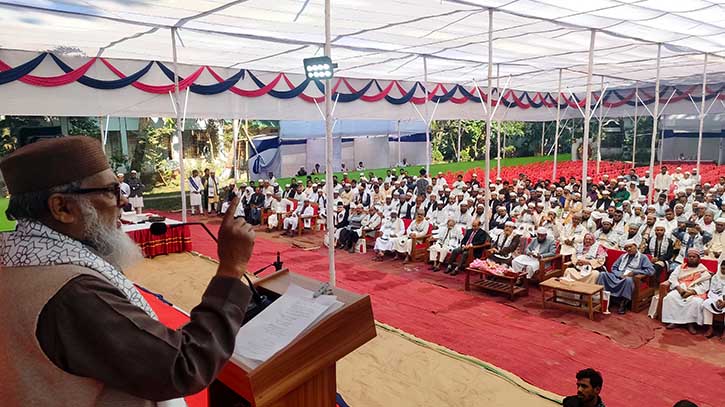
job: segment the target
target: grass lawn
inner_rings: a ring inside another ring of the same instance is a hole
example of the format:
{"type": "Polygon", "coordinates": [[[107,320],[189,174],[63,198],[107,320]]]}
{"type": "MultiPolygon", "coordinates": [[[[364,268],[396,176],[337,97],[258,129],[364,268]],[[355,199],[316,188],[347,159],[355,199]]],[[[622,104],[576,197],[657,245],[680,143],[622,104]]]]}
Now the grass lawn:
{"type": "Polygon", "coordinates": [[[0,232],[4,232],[11,231],[15,230],[15,221],[11,221],[6,218],[5,213],[9,203],[9,199],[5,198],[0,198],[0,232]]]}
{"type": "MultiPolygon", "coordinates": [[[[144,196],[144,201],[146,208],[166,211],[179,210],[181,206],[178,191],[169,192],[167,188],[162,189],[156,188],[154,191],[144,196]]],[[[436,164],[431,165],[430,170],[432,174],[449,171],[454,172],[467,170],[471,168],[481,167],[485,167],[485,161],[472,161],[470,162],[459,162],[436,164]]],[[[536,156],[532,157],[515,157],[502,160],[502,167],[513,166],[549,161],[553,161],[553,156],[536,156]]],[[[425,168],[425,165],[406,166],[405,169],[410,174],[417,175],[420,168],[425,168]]],[[[372,171],[378,177],[384,177],[388,168],[366,170],[365,175],[372,171]]],[[[557,159],[562,162],[571,160],[571,154],[560,154],[557,159]]],[[[278,179],[278,183],[282,186],[290,182],[291,177],[278,179]]],[[[359,178],[359,173],[353,171],[349,173],[349,177],[353,179],[359,178]]],[[[496,161],[491,159],[491,168],[495,175],[496,161]]],[[[221,182],[221,186],[226,186],[227,182],[221,182]]],[[[342,173],[334,173],[341,178],[342,173]]],[[[320,174],[320,179],[324,179],[324,174],[320,174]]]]}

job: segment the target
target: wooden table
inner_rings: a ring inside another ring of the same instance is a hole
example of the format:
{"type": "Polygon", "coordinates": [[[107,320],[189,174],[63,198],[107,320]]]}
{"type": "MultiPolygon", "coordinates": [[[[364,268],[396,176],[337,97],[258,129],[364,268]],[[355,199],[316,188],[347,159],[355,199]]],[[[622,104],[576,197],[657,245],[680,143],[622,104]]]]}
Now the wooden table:
{"type": "Polygon", "coordinates": [[[528,280],[524,274],[520,275],[501,275],[490,273],[484,270],[475,268],[468,267],[466,270],[465,291],[469,291],[471,285],[490,291],[497,292],[509,295],[512,301],[514,300],[517,295],[528,295],[528,280]],[[474,281],[470,281],[472,273],[479,274],[481,279],[474,281]],[[520,278],[522,281],[522,285],[516,285],[520,278]]]}
{"type": "Polygon", "coordinates": [[[602,312],[602,304],[603,286],[575,281],[568,281],[556,277],[547,280],[539,284],[542,294],[542,306],[545,308],[548,303],[561,308],[579,311],[583,310],[587,312],[590,320],[594,319],[594,312],[602,312]],[[573,305],[559,301],[562,299],[557,295],[562,292],[579,295],[578,299],[576,298],[564,298],[568,302],[576,302],[578,305],[573,305]],[[593,303],[593,297],[599,293],[599,303],[593,303]],[[551,296],[547,298],[547,292],[552,292],[551,296]]]}

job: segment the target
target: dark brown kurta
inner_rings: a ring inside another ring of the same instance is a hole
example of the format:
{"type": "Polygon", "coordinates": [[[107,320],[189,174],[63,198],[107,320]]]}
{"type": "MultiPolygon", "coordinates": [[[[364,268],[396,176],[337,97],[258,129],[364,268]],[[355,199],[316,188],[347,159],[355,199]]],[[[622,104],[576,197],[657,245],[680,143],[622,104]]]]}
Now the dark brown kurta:
{"type": "Polygon", "coordinates": [[[122,293],[108,282],[92,276],[82,275],[70,281],[45,305],[38,321],[36,335],[43,351],[52,362],[65,372],[99,380],[107,385],[141,398],[158,401],[181,397],[201,391],[211,383],[232,354],[236,337],[251,295],[249,288],[238,279],[214,276],[204,294],[201,303],[192,310],[190,322],[177,330],[170,329],[147,315],[144,311],[130,303],[122,293]]]}

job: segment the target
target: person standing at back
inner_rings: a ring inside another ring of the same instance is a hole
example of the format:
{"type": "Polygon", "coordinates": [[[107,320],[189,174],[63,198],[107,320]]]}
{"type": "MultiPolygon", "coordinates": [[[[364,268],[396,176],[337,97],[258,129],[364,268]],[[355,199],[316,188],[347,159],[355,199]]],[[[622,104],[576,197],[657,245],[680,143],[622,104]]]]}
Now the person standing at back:
{"type": "Polygon", "coordinates": [[[137,214],[141,214],[143,209],[144,204],[143,197],[143,193],[145,188],[141,181],[138,177],[138,173],[132,169],[128,183],[130,190],[128,199],[133,209],[137,214]]]}

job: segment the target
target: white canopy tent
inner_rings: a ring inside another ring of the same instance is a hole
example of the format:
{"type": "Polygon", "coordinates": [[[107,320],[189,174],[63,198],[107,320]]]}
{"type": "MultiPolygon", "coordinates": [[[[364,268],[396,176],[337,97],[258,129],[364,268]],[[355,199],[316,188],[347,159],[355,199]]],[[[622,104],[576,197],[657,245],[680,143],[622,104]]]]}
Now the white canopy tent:
{"type": "MultiPolygon", "coordinates": [[[[0,86],[3,91],[0,112],[7,114],[87,115],[94,116],[153,115],[202,117],[288,119],[326,118],[329,140],[333,118],[416,120],[486,118],[489,144],[492,120],[551,120],[584,115],[586,135],[591,117],[619,117],[648,114],[658,119],[663,112],[699,115],[725,111],[718,84],[725,82],[725,7],[711,0],[444,0],[336,0],[332,11],[329,0],[240,0],[232,1],[152,0],[116,1],[29,0],[0,2],[0,86]],[[340,65],[335,76],[351,79],[323,85],[303,81],[301,59],[324,53],[340,65]],[[592,93],[595,80],[605,101],[597,106],[598,94],[592,93]],[[500,92],[492,88],[495,80],[505,83],[500,92]],[[51,58],[38,59],[38,52],[52,52],[51,58]],[[149,61],[173,62],[173,68],[149,61]],[[334,111],[332,86],[336,86],[334,111]],[[713,99],[707,104],[701,94],[713,99]]],[[[586,189],[588,136],[584,138],[583,182],[586,189]]],[[[328,141],[328,161],[333,152],[328,141]]]]}

